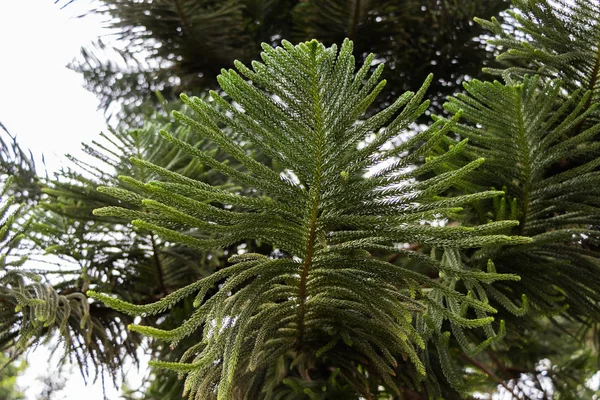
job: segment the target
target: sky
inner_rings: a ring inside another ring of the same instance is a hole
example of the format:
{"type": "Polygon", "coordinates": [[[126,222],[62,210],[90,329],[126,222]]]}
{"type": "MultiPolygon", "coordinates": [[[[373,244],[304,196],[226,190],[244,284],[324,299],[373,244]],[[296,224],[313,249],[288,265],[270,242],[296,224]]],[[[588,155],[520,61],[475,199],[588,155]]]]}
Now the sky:
{"type": "Polygon", "coordinates": [[[0,4],[0,120],[12,135],[16,135],[22,147],[31,149],[39,160],[43,153],[50,170],[58,167],[62,154],[78,152],[81,141],[88,141],[105,128],[104,116],[97,109],[98,101],[95,95],[83,88],[83,79],[76,73],[66,68],[67,64],[79,55],[80,48],[103,33],[100,17],[73,18],[91,5],[88,0],[78,0],[63,10],[51,0],[26,0],[14,1],[2,0],[0,4]]]}
{"type": "MultiPolygon", "coordinates": [[[[12,135],[16,136],[21,146],[32,151],[40,172],[42,153],[49,172],[56,171],[63,161],[65,153],[80,154],[80,142],[88,142],[107,127],[102,112],[97,110],[98,101],[95,95],[83,88],[83,79],[76,73],[66,68],[67,64],[80,54],[80,48],[106,32],[102,27],[102,20],[98,17],[74,18],[92,5],[89,0],[78,0],[63,10],[52,0],[0,0],[0,120],[12,135]]],[[[51,358],[47,347],[39,347],[28,355],[29,368],[18,382],[25,389],[28,400],[34,400],[43,387],[38,377],[57,372],[58,356],[51,358]]],[[[100,400],[104,398],[100,382],[86,386],[77,369],[67,369],[65,389],[56,395],[55,399],[70,400],[100,400]]],[[[128,376],[133,387],[145,370],[144,366],[139,373],[130,366],[128,376]]],[[[117,399],[119,391],[109,385],[107,395],[109,400],[117,399]]]]}

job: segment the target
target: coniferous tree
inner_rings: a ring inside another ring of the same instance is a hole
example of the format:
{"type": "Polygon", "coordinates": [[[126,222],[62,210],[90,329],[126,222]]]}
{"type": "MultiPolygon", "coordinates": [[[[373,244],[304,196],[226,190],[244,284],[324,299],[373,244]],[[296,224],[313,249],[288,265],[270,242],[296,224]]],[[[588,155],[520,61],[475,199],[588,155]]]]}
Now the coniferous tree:
{"type": "MultiPolygon", "coordinates": [[[[102,308],[110,325],[94,325],[93,335],[114,326],[114,338],[136,314],[142,317],[124,342],[114,342],[107,352],[137,348],[140,333],[153,337],[153,385],[142,393],[148,398],[178,398],[184,389],[191,398],[366,398],[391,397],[455,399],[499,386],[516,397],[589,398],[592,392],[585,383],[596,371],[598,315],[598,153],[596,36],[600,10],[596,2],[565,2],[560,9],[554,3],[515,1],[512,28],[480,20],[500,37],[494,42],[511,66],[497,70],[505,82],[470,81],[428,128],[416,129],[412,123],[427,111],[425,87],[402,95],[387,108],[371,107],[384,92],[382,66],[373,69],[371,56],[355,71],[352,44],[346,41],[339,51],[313,41],[276,49],[264,44],[263,62],[220,72],[221,91],[202,99],[183,97],[187,107],[174,114],[177,122],[163,128],[162,141],[153,130],[168,123],[162,116],[145,130],[115,132],[87,149],[107,167],[76,160],[77,170],[64,171],[60,180],[44,182],[47,201],[30,227],[33,243],[81,266],[75,278],[53,287],[33,276],[19,286],[6,279],[27,274],[3,274],[3,298],[23,299],[19,312],[4,307],[3,313],[18,322],[5,331],[35,340],[50,332],[52,314],[63,322],[65,313],[45,293],[93,289],[90,294],[115,310],[91,301],[89,315],[102,308]],[[159,369],[175,370],[185,381],[185,388],[175,383],[177,375],[159,369]],[[209,268],[199,273],[198,262],[209,268]]],[[[79,341],[99,368],[118,366],[95,357],[93,342],[79,341]]],[[[3,248],[15,248],[16,241],[8,239],[3,248]]],[[[16,264],[3,270],[25,271],[16,264]]]]}

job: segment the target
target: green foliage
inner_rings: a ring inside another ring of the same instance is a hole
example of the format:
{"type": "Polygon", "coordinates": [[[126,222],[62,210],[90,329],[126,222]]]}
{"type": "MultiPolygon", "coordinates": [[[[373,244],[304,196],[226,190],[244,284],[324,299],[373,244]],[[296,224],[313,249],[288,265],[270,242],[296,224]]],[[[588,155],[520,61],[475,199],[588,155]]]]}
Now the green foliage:
{"type": "Polygon", "coordinates": [[[450,99],[445,108],[452,113],[461,113],[464,123],[457,124],[455,130],[461,137],[469,140],[465,154],[470,159],[485,157],[488,161],[470,177],[469,183],[473,189],[493,187],[504,188],[507,195],[494,205],[488,203],[487,208],[494,221],[517,217],[520,223],[511,233],[531,237],[532,243],[503,250],[495,256],[487,249],[474,257],[493,258],[499,272],[517,274],[523,281],[512,283],[499,283],[496,301],[502,303],[514,297],[514,293],[525,293],[537,308],[544,313],[553,314],[565,311],[564,306],[568,304],[567,314],[580,319],[589,316],[599,320],[600,267],[599,253],[588,246],[598,244],[600,238],[593,226],[600,223],[599,195],[600,177],[598,170],[600,159],[591,157],[596,148],[600,124],[593,125],[576,133],[572,133],[596,109],[597,103],[586,108],[591,93],[576,92],[566,100],[560,94],[563,85],[557,79],[544,84],[539,78],[526,76],[522,82],[511,84],[492,83],[474,80],[464,85],[467,92],[450,99]],[[562,160],[571,160],[593,158],[589,161],[555,172],[552,167],[562,160]],[[512,199],[510,212],[507,199],[512,199]]]}
{"type": "MultiPolygon", "coordinates": [[[[423,176],[434,168],[437,162],[406,170],[443,139],[455,122],[436,123],[399,147],[385,148],[429,106],[421,100],[431,77],[417,93],[405,93],[388,108],[363,121],[357,122],[386,83],[378,82],[382,67],[368,75],[371,55],[355,75],[351,41],[345,41],[339,53],[314,41],[295,46],[283,41],[284,49],[264,45],[263,63],[254,62],[251,69],[238,62],[235,66],[252,84],[232,70],[223,70],[218,82],[236,106],[212,91],[212,103],[181,97],[195,112],[194,118],[175,112],[173,116],[216,144],[238,163],[220,163],[164,131],[160,133],[175,146],[216,169],[243,187],[256,189],[248,194],[226,191],[139,159],[131,161],[166,180],[137,185],[148,198],[141,201],[149,212],[132,214],[122,207],[107,207],[94,211],[99,216],[131,216],[135,227],[151,230],[166,239],[200,250],[218,249],[246,239],[261,240],[279,251],[273,256],[245,253],[230,257],[228,266],[149,305],[136,305],[94,292],[87,293],[119,311],[133,315],[156,315],[194,293],[196,310],[181,326],[169,331],[134,325],[130,329],[175,344],[203,327],[203,339],[186,352],[179,363],[154,362],[156,366],[187,374],[186,392],[198,398],[276,398],[286,382],[265,381],[277,360],[293,351],[297,370],[318,369],[323,365],[340,370],[339,375],[358,393],[369,397],[374,376],[392,393],[402,393],[395,376],[400,372],[409,381],[420,382],[426,374],[422,353],[427,339],[439,341],[440,361],[447,377],[459,392],[468,389],[458,376],[454,376],[445,349],[442,323],[447,320],[468,346],[463,330],[489,326],[495,311],[477,292],[463,293],[455,288],[458,281],[477,288],[497,280],[519,280],[517,276],[467,269],[457,257],[457,249],[529,243],[529,239],[496,234],[519,222],[507,220],[474,227],[436,226],[421,222],[459,213],[461,204],[502,195],[498,190],[447,198],[438,197],[484,162],[481,158],[453,171],[428,178],[423,176]],[[370,251],[382,251],[419,259],[444,276],[439,281],[373,257],[370,251]],[[224,124],[283,167],[280,174],[253,159],[218,126],[224,124]],[[416,243],[445,250],[442,260],[405,249],[397,243],[416,243]],[[205,300],[206,292],[219,283],[216,294],[205,300]],[[193,236],[174,228],[182,226],[199,233],[193,236]]],[[[128,199],[130,192],[111,191],[117,198],[128,199]]],[[[497,335],[489,328],[490,341],[497,335]]]]}
{"type": "Polygon", "coordinates": [[[20,147],[15,137],[11,135],[5,126],[0,122],[0,153],[0,178],[2,182],[6,181],[8,178],[12,178],[12,184],[7,189],[7,193],[19,203],[30,203],[38,199],[41,193],[36,172],[36,166],[31,152],[27,152],[20,147]]]}
{"type": "Polygon", "coordinates": [[[344,0],[301,1],[297,0],[165,0],[155,1],[103,0],[95,11],[105,17],[121,38],[118,49],[100,40],[82,50],[82,57],[71,65],[73,69],[83,74],[89,91],[99,94],[102,108],[112,115],[117,111],[119,123],[130,122],[131,114],[137,115],[139,104],[153,101],[153,90],[161,90],[167,99],[175,99],[181,91],[196,93],[208,89],[217,89],[216,78],[222,68],[228,67],[237,59],[247,63],[259,57],[260,43],[280,45],[283,38],[298,42],[316,39],[329,46],[348,37],[354,41],[354,55],[361,63],[371,51],[377,63],[384,63],[388,66],[383,76],[389,83],[376,101],[380,108],[390,104],[402,91],[414,89],[411,83],[424,81],[430,71],[440,79],[433,82],[430,91],[434,107],[439,108],[446,96],[454,92],[464,76],[481,76],[481,65],[492,59],[477,36],[484,30],[471,20],[474,15],[489,18],[509,6],[506,0],[462,0],[407,0],[403,1],[375,0],[348,1],[344,0]]]}
{"type": "Polygon", "coordinates": [[[513,349],[514,357],[502,357],[502,364],[497,373],[502,376],[506,383],[500,392],[500,396],[508,391],[518,398],[565,399],[571,400],[586,399],[594,399],[598,392],[595,376],[598,372],[598,358],[597,347],[594,341],[595,329],[584,329],[568,320],[559,318],[553,321],[539,320],[535,328],[536,332],[535,336],[530,338],[527,347],[513,349]]]}
{"type": "MultiPolygon", "coordinates": [[[[30,239],[47,254],[37,256],[46,260],[50,254],[55,258],[51,261],[61,267],[59,271],[47,272],[54,280],[53,289],[60,294],[76,294],[89,302],[84,293],[89,289],[113,293],[131,302],[144,303],[155,301],[195,280],[211,274],[226,258],[222,252],[212,252],[210,256],[178,244],[165,242],[154,234],[131,227],[118,217],[100,217],[92,214],[92,210],[99,207],[119,206],[127,210],[127,215],[146,212],[136,191],[139,182],[145,182],[158,178],[155,174],[131,164],[130,157],[142,158],[191,178],[205,180],[223,188],[231,187],[220,173],[194,160],[190,156],[176,148],[166,146],[157,131],[159,127],[168,127],[178,139],[196,149],[222,160],[224,154],[205,140],[200,140],[186,127],[171,121],[163,112],[152,115],[142,129],[115,131],[101,134],[99,138],[83,148],[88,157],[79,159],[69,156],[71,166],[60,171],[54,179],[46,181],[43,190],[46,197],[37,209],[30,239]],[[109,193],[130,191],[130,195],[120,201],[95,189],[102,185],[114,185],[109,193]],[[123,174],[135,179],[119,179],[123,174]]],[[[139,334],[126,331],[126,325],[133,323],[133,318],[105,307],[101,303],[93,302],[88,305],[93,328],[91,339],[102,338],[103,358],[93,365],[96,372],[106,368],[115,380],[126,356],[137,360],[137,351],[141,343],[139,334]]],[[[173,326],[173,317],[179,324],[188,308],[182,303],[179,310],[171,309],[169,313],[143,319],[144,323],[155,324],[167,328],[173,326]]],[[[154,354],[177,359],[182,355],[151,343],[150,349],[154,354]]],[[[173,392],[180,394],[182,390],[177,381],[166,377],[173,392]]],[[[163,103],[165,108],[188,112],[178,104],[163,103]]],[[[164,385],[160,376],[155,383],[160,386],[164,385]]],[[[89,363],[81,356],[82,365],[89,363]]],[[[86,342],[84,348],[93,347],[86,342]]]]}
{"type": "Polygon", "coordinates": [[[501,64],[487,71],[503,76],[503,83],[470,79],[444,106],[446,113],[423,123],[443,93],[453,93],[464,72],[475,77],[460,59],[479,68],[491,54],[478,54],[482,40],[471,40],[481,28],[466,23],[474,13],[487,18],[503,7],[504,2],[469,2],[309,1],[154,1],[104,1],[99,11],[119,17],[114,23],[126,39],[139,41],[121,53],[129,67],[104,63],[88,52],[85,72],[90,87],[99,88],[106,106],[117,96],[125,98],[124,110],[138,110],[119,122],[142,129],[111,131],[83,148],[90,157],[76,160],[53,179],[40,179],[13,138],[0,142],[1,176],[15,175],[5,192],[0,247],[3,265],[0,277],[0,348],[17,353],[58,333],[82,368],[116,373],[126,357],[135,357],[145,335],[153,360],[148,382],[125,398],[174,399],[185,393],[194,399],[355,399],[359,398],[456,399],[494,390],[517,397],[580,399],[595,395],[587,382],[597,372],[600,277],[598,113],[598,31],[600,11],[597,1],[516,1],[504,22],[477,20],[496,35],[491,41],[501,64]],[[169,104],[159,94],[160,112],[142,98],[164,84],[167,99],[179,88],[213,88],[220,91],[169,104]],[[51,271],[31,270],[22,255],[38,262],[41,249],[53,256],[51,271]],[[258,42],[264,43],[262,61],[244,65],[257,56],[258,42]],[[281,38],[318,39],[293,46],[281,38]],[[150,64],[134,58],[148,49],[150,64]],[[425,80],[415,93],[401,91],[425,80]],[[234,60],[237,70],[219,70],[234,60]],[[437,82],[426,74],[439,68],[437,82]],[[422,99],[430,90],[433,105],[422,99]],[[22,208],[42,199],[36,209],[22,208]],[[174,122],[164,111],[174,110],[174,122]]]}
{"type": "Polygon", "coordinates": [[[154,235],[124,224],[123,218],[115,217],[100,217],[91,213],[95,208],[120,206],[123,211],[122,217],[145,214],[146,210],[142,203],[140,184],[156,179],[158,175],[129,162],[130,157],[142,158],[161,167],[181,174],[191,179],[203,179],[223,188],[231,186],[220,174],[201,164],[177,148],[166,146],[157,131],[159,127],[172,128],[174,137],[198,151],[222,160],[223,154],[204,140],[197,140],[190,129],[179,124],[168,125],[169,118],[159,114],[142,129],[115,131],[100,135],[100,139],[84,146],[84,151],[90,156],[86,159],[77,159],[70,157],[73,167],[63,170],[44,190],[50,199],[41,205],[46,212],[37,227],[40,231],[47,230],[45,234],[37,238],[38,245],[80,267],[84,274],[77,279],[85,279],[89,281],[85,288],[101,288],[123,296],[132,296],[129,300],[139,302],[159,298],[187,284],[190,278],[210,274],[218,264],[218,254],[214,253],[215,260],[211,261],[190,249],[162,241],[154,235]],[[111,185],[111,189],[97,190],[101,186],[111,185]],[[123,196],[119,201],[114,198],[115,193],[123,196]],[[122,287],[127,282],[132,285],[127,288],[122,287]]]}
{"type": "MultiPolygon", "coordinates": [[[[508,29],[493,18],[489,21],[478,19],[475,20],[490,31],[496,36],[488,42],[501,52],[497,58],[503,68],[489,68],[484,71],[497,75],[502,75],[507,82],[519,81],[526,75],[539,75],[544,81],[548,82],[557,78],[561,80],[562,91],[559,95],[566,97],[577,96],[577,92],[581,91],[590,93],[583,106],[585,110],[600,102],[600,3],[594,0],[575,0],[541,1],[513,0],[514,11],[509,13],[513,21],[508,29]]],[[[575,134],[600,121],[600,111],[596,109],[583,120],[579,122],[578,128],[571,131],[575,134]]],[[[596,142],[593,155],[598,156],[598,146],[596,142]]],[[[569,161],[577,163],[578,159],[569,161]]],[[[591,157],[583,159],[589,161],[591,157]]]]}
{"type": "Polygon", "coordinates": [[[8,197],[7,193],[14,179],[11,176],[3,185],[0,192],[0,199],[3,201],[0,205],[0,265],[3,271],[8,268],[21,266],[24,261],[23,257],[10,256],[15,250],[23,237],[23,233],[26,228],[27,224],[18,220],[24,207],[16,204],[14,197],[8,197]]]}
{"type": "Polygon", "coordinates": [[[480,18],[475,19],[497,36],[488,42],[497,47],[501,52],[497,59],[506,65],[502,69],[492,68],[487,70],[492,73],[501,74],[507,79],[519,79],[526,75],[540,75],[550,79],[561,78],[565,91],[572,93],[581,88],[593,92],[588,105],[598,101],[600,55],[598,51],[600,36],[600,29],[597,24],[600,7],[597,1],[579,0],[569,1],[561,0],[553,1],[543,0],[539,1],[513,0],[514,10],[509,13],[514,21],[510,26],[504,26],[493,17],[489,22],[480,18]]]}
{"type": "Polygon", "coordinates": [[[4,184],[0,193],[0,245],[0,285],[0,300],[0,313],[2,317],[0,327],[0,342],[4,351],[7,347],[8,342],[9,346],[20,333],[13,327],[19,324],[21,318],[16,314],[22,307],[35,306],[36,302],[29,299],[24,291],[20,290],[19,284],[25,278],[15,271],[26,261],[26,257],[17,253],[19,243],[23,238],[28,223],[22,221],[22,214],[23,206],[16,205],[13,197],[8,197],[7,193],[13,180],[11,176],[4,184]]]}
{"type": "MultiPolygon", "coordinates": [[[[169,149],[160,145],[156,125],[163,127],[169,119],[157,114],[153,122],[148,122],[144,128],[131,131],[112,131],[90,145],[84,145],[84,150],[89,156],[86,160],[69,157],[73,166],[60,172],[55,179],[47,182],[44,192],[47,197],[37,211],[32,239],[38,248],[58,258],[58,264],[69,269],[54,273],[61,280],[52,287],[59,293],[79,297],[88,305],[86,290],[92,289],[115,293],[134,302],[153,301],[186,284],[191,277],[199,278],[212,272],[217,258],[212,262],[192,251],[177,245],[168,245],[151,234],[141,233],[124,224],[122,219],[95,217],[91,211],[98,207],[119,205],[133,212],[140,212],[139,198],[133,194],[123,201],[115,201],[113,197],[95,190],[100,185],[119,185],[134,191],[135,187],[119,181],[118,176],[125,173],[143,181],[151,179],[152,175],[129,164],[129,156],[142,157],[189,176],[204,176],[206,171],[176,149],[169,149]]],[[[125,329],[134,319],[92,302],[88,311],[92,329],[89,333],[92,339],[102,343],[101,361],[94,363],[97,372],[105,368],[116,378],[125,357],[137,358],[136,351],[140,344],[140,336],[125,329]]],[[[184,140],[190,140],[189,130],[174,126],[175,135],[184,140]]],[[[83,366],[87,363],[82,357],[83,366]]],[[[214,182],[220,182],[216,176],[214,182]]]]}
{"type": "Polygon", "coordinates": [[[61,290],[65,283],[53,286],[42,278],[39,271],[26,267],[27,257],[19,243],[29,232],[31,213],[25,221],[25,215],[20,215],[24,207],[11,209],[12,198],[5,197],[7,188],[12,184],[10,179],[6,182],[2,198],[4,202],[0,219],[2,226],[0,230],[0,305],[0,348],[4,351],[11,348],[18,355],[42,341],[49,341],[56,332],[64,344],[65,354],[75,358],[84,377],[89,375],[88,363],[92,363],[98,371],[107,369],[114,374],[121,366],[123,360],[120,348],[121,344],[113,329],[115,321],[92,313],[87,298],[81,291],[61,290]],[[104,352],[113,346],[119,350],[113,355],[104,352]]]}
{"type": "Polygon", "coordinates": [[[16,379],[28,365],[24,362],[15,363],[11,359],[8,354],[0,353],[0,398],[7,400],[25,400],[25,396],[21,389],[17,384],[16,379]]]}

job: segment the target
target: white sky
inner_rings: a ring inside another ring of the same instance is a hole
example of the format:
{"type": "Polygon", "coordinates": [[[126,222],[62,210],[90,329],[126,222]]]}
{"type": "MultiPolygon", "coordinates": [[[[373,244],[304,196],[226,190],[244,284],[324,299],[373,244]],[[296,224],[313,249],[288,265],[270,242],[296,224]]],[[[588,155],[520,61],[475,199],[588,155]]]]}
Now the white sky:
{"type": "MultiPolygon", "coordinates": [[[[12,135],[16,135],[21,146],[32,150],[40,169],[42,153],[49,171],[57,170],[65,153],[78,154],[81,141],[88,142],[106,127],[102,112],[96,110],[98,101],[95,95],[86,91],[81,77],[65,67],[71,60],[79,55],[81,47],[104,33],[99,19],[87,17],[83,19],[72,18],[91,6],[91,1],[77,0],[63,11],[51,0],[0,0],[0,120],[12,135]]],[[[57,358],[50,359],[50,353],[46,348],[41,347],[28,355],[29,369],[19,380],[21,387],[25,388],[28,399],[34,400],[43,387],[36,377],[57,371],[57,358]]],[[[68,379],[65,390],[57,394],[56,399],[73,400],[103,400],[101,384],[86,387],[76,367],[72,373],[66,375],[68,379]]],[[[119,391],[108,384],[108,399],[118,399],[119,391]]],[[[131,370],[130,381],[139,381],[139,377],[135,370],[131,370]]]]}
{"type": "Polygon", "coordinates": [[[71,60],[79,55],[81,45],[87,44],[102,33],[101,22],[98,18],[77,19],[72,17],[91,5],[90,1],[78,0],[62,11],[52,0],[0,0],[0,120],[12,134],[16,135],[23,148],[31,148],[37,159],[43,152],[50,169],[55,169],[63,154],[78,151],[81,141],[87,141],[105,128],[103,114],[96,110],[98,103],[96,96],[82,88],[83,80],[79,75],[65,67],[71,60]]]}

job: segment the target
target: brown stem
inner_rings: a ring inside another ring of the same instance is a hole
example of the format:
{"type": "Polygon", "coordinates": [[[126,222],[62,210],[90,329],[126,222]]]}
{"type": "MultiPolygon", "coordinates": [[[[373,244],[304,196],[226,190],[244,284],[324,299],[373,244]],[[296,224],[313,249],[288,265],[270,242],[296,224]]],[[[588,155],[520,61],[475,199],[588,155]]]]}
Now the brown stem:
{"type": "Polygon", "coordinates": [[[354,4],[353,16],[352,19],[350,29],[348,35],[349,40],[354,40],[356,35],[359,20],[360,12],[360,0],[356,0],[354,4]]]}
{"type": "Polygon", "coordinates": [[[519,399],[518,394],[515,394],[514,389],[511,389],[503,380],[484,364],[473,358],[464,355],[463,357],[469,362],[474,365],[485,373],[497,383],[502,386],[510,393],[516,398],[519,399]]]}
{"type": "Polygon", "coordinates": [[[490,358],[495,364],[497,366],[508,376],[512,377],[512,375],[510,371],[500,359],[495,355],[493,351],[488,350],[487,353],[490,358]]]}
{"type": "Polygon", "coordinates": [[[424,395],[414,391],[408,389],[404,389],[402,393],[404,400],[422,400],[427,399],[427,396],[424,396],[424,395]]]}
{"type": "MultiPolygon", "coordinates": [[[[182,8],[179,0],[175,0],[174,3],[177,13],[180,18],[182,22],[183,27],[187,32],[186,33],[190,34],[191,26],[191,25],[187,17],[182,8]]],[[[192,36],[194,35],[189,35],[192,36]]]]}
{"type": "Polygon", "coordinates": [[[319,214],[319,206],[321,185],[322,163],[322,124],[323,124],[318,81],[316,73],[316,68],[313,68],[313,100],[315,120],[314,132],[316,140],[315,171],[309,195],[312,201],[311,212],[309,217],[308,230],[309,230],[301,274],[299,288],[298,334],[296,346],[299,351],[301,349],[304,336],[305,326],[304,321],[306,310],[306,290],[308,274],[311,264],[314,251],[317,222],[319,214]]]}
{"type": "Polygon", "coordinates": [[[297,345],[298,349],[300,350],[302,344],[304,332],[304,321],[306,297],[306,289],[308,273],[312,259],[314,249],[314,245],[318,207],[314,203],[310,223],[309,234],[306,253],[303,264],[299,288],[299,306],[298,329],[299,331],[297,345]]]}

